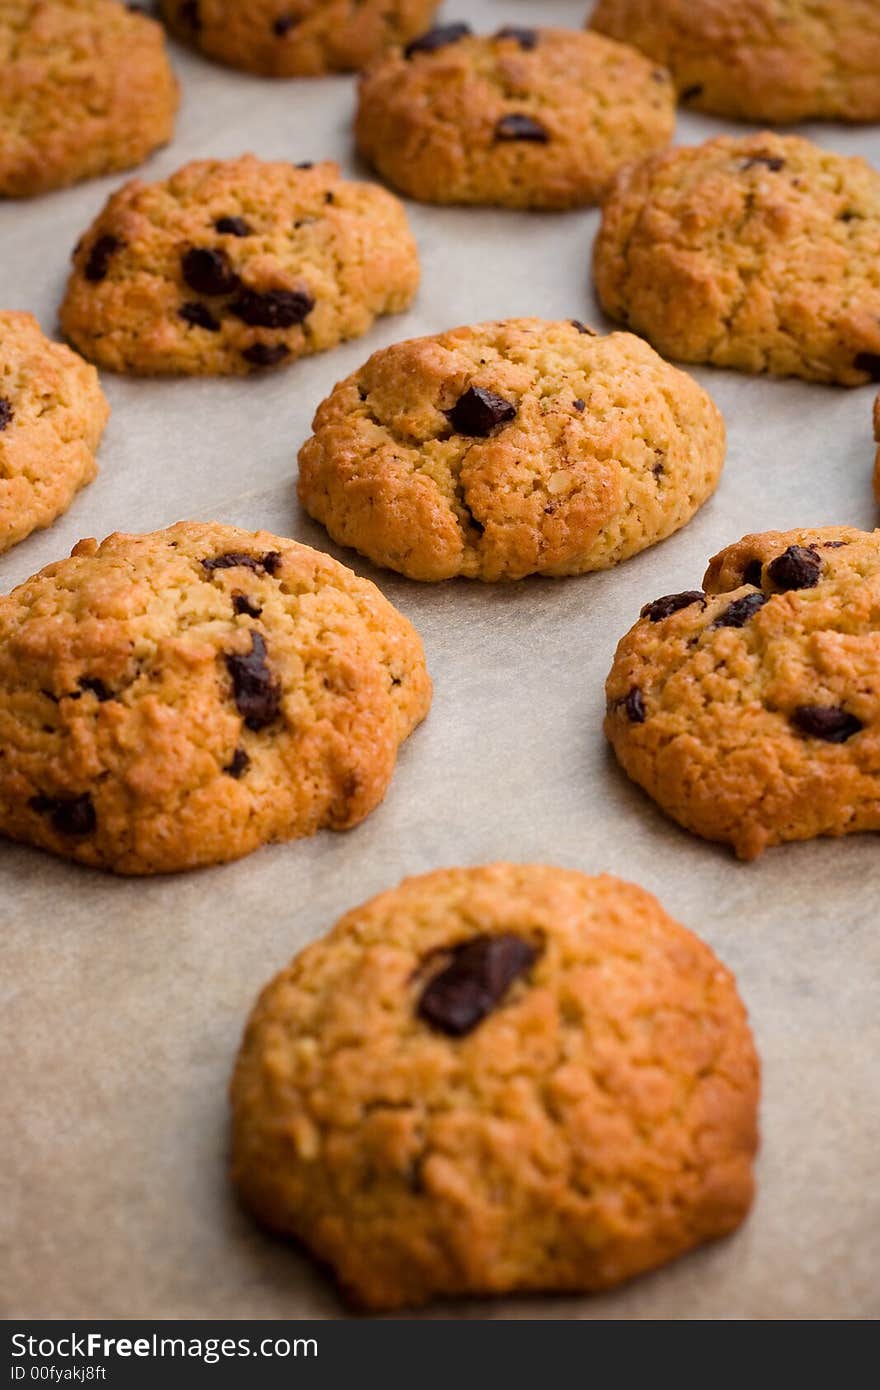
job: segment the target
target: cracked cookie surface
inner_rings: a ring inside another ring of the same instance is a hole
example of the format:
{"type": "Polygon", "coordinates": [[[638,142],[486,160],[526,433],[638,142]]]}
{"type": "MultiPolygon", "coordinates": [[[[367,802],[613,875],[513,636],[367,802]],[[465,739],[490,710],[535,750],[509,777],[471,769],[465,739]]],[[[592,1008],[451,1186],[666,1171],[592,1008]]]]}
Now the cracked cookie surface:
{"type": "Polygon", "coordinates": [[[95,454],[109,415],[109,407],[99,385],[97,371],[67,347],[46,338],[33,315],[15,311],[0,311],[0,552],[5,551],[36,530],[48,526],[67,509],[78,490],[93,480],[97,472],[95,454]]]}
{"type": "Polygon", "coordinates": [[[504,864],[438,871],[410,879],[346,914],[326,937],[307,947],[263,990],[247,1026],[232,1082],[234,1181],[244,1202],[272,1229],[298,1238],[334,1270],[344,1291],[360,1306],[388,1310],[440,1296],[601,1290],[735,1229],[749,1210],[757,1135],[758,1061],[734,979],[703,942],[672,920],[648,892],[620,881],[546,866],[504,864]]]}
{"type": "Polygon", "coordinates": [[[0,833],[86,864],[127,874],[167,872],[235,859],[265,843],[309,835],[324,827],[340,830],[357,825],[382,799],[392,778],[398,747],[427,713],[431,689],[417,632],[372,586],[329,558],[290,540],[214,524],[180,523],[162,532],[81,541],[69,558],[51,565],[0,600],[0,833]]]}
{"type": "Polygon", "coordinates": [[[245,156],[237,160],[192,162],[160,184],[131,180],[112,197],[77,247],[60,319],[65,333],[79,350],[103,367],[126,373],[200,375],[244,374],[293,361],[367,332],[378,315],[404,311],[414,297],[420,277],[417,250],[400,201],[376,185],[343,180],[334,162],[297,166],[245,156]]]}
{"type": "Polygon", "coordinates": [[[668,75],[634,50],[597,35],[561,29],[506,29],[493,36],[474,36],[458,25],[433,32],[454,37],[394,54],[368,72],[361,80],[356,135],[359,149],[385,179],[407,195],[427,202],[498,205],[519,208],[562,209],[596,203],[621,165],[669,143],[674,129],[676,96],[668,75]]]}
{"type": "Polygon", "coordinates": [[[702,590],[669,595],[646,606],[637,625],[620,641],[606,688],[609,705],[604,728],[622,767],[677,823],[705,838],[730,844],[742,859],[755,859],[766,847],[788,841],[880,829],[880,535],[845,527],[749,535],[711,560],[702,590]]]}
{"type": "Polygon", "coordinates": [[[178,102],[177,84],[167,58],[161,25],[113,0],[0,0],[0,197],[24,197],[137,165],[171,139],[178,102]]]}
{"type": "Polygon", "coordinates": [[[671,70],[683,99],[694,109],[732,118],[788,124],[811,119],[874,121],[880,119],[880,9],[874,0],[698,0],[599,0],[590,21],[593,28],[636,47],[671,70]]]}
{"type": "Polygon", "coordinates": [[[862,160],[834,154],[798,137],[765,133],[743,137],[720,137],[697,147],[681,148],[650,158],[621,172],[606,202],[594,252],[595,281],[605,312],[646,337],[667,358],[855,386],[880,377],[880,175],[862,160]]]}
{"type": "Polygon", "coordinates": [[[179,37],[199,48],[205,55],[230,66],[270,77],[307,76],[362,69],[392,46],[406,42],[423,31],[439,4],[439,0],[344,0],[161,0],[160,9],[170,29],[179,37]]]}
{"type": "Polygon", "coordinates": [[[628,333],[599,337],[578,322],[518,319],[459,328],[437,336],[410,340],[375,353],[360,370],[338,385],[316,413],[312,435],[299,454],[299,496],[305,508],[340,544],[352,546],[374,562],[416,579],[434,581],[459,575],[486,580],[516,579],[532,573],[566,575],[606,568],[660,540],[685,524],[716,487],[724,459],[726,434],[720,412],[694,380],[662,361],[646,343],[628,333]]]}

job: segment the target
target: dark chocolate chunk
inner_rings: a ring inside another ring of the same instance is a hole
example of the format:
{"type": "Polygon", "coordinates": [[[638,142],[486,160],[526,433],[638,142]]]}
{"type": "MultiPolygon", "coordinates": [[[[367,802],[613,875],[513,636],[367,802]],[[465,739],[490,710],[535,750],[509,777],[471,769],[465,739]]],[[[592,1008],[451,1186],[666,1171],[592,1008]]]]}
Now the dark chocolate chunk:
{"type": "Polygon", "coordinates": [[[680,97],[683,102],[694,100],[702,95],[704,89],[702,84],[693,84],[681,90],[680,97]]]}
{"type": "Polygon", "coordinates": [[[223,769],[224,773],[237,780],[241,777],[250,765],[250,758],[246,751],[240,745],[234,751],[231,761],[223,769]]]}
{"type": "Polygon", "coordinates": [[[256,343],[242,351],[243,358],[255,367],[266,368],[277,365],[289,355],[289,348],[284,344],[274,344],[256,343]]]}
{"type": "Polygon", "coordinates": [[[268,663],[266,641],[259,632],[251,631],[252,648],[247,654],[227,654],[225,660],[232,680],[235,703],[247,727],[254,731],[259,731],[273,722],[279,713],[281,700],[281,688],[279,680],[268,663]]]}
{"type": "Polygon", "coordinates": [[[455,431],[460,434],[475,437],[486,437],[498,426],[513,419],[517,413],[517,408],[513,403],[490,391],[479,387],[472,387],[463,393],[447,416],[455,431]]]}
{"type": "Polygon", "coordinates": [[[199,247],[192,247],[181,256],[181,267],[183,278],[188,286],[200,294],[211,296],[225,295],[234,292],[240,285],[239,277],[233,269],[226,254],[222,249],[199,247]]]}
{"type": "Polygon", "coordinates": [[[455,1037],[469,1033],[501,1002],[510,985],[530,968],[538,956],[533,944],[515,935],[505,934],[477,936],[452,948],[449,963],[430,979],[420,995],[417,1008],[418,1015],[434,1029],[455,1037]]]}
{"type": "Polygon", "coordinates": [[[298,21],[293,15],[286,14],[278,17],[273,22],[272,27],[274,34],[279,37],[284,37],[297,25],[298,21]]]}
{"type": "Polygon", "coordinates": [[[574,327],[579,334],[590,336],[597,336],[596,332],[579,320],[575,319],[570,319],[569,322],[572,327],[574,327]]]}
{"type": "Polygon", "coordinates": [[[89,792],[80,795],[51,797],[40,795],[30,798],[29,807],[40,814],[48,815],[53,829],[59,834],[74,837],[83,837],[93,833],[97,826],[96,814],[89,792]]]}
{"type": "Polygon", "coordinates": [[[851,210],[845,210],[838,214],[838,220],[848,223],[852,221],[860,218],[860,214],[851,210]]]}
{"type": "Polygon", "coordinates": [[[259,293],[252,290],[244,290],[229,306],[230,312],[249,326],[277,329],[285,329],[302,323],[314,307],[315,301],[307,292],[278,290],[259,293]]]}
{"type": "Polygon", "coordinates": [[[94,694],[96,698],[99,702],[104,703],[114,699],[113,693],[100,678],[87,677],[83,677],[78,680],[78,685],[81,692],[94,694]]]}
{"type": "Polygon", "coordinates": [[[208,573],[218,570],[234,568],[246,568],[257,574],[269,573],[274,574],[280,562],[281,557],[279,552],[273,551],[261,556],[256,556],[242,552],[227,552],[215,557],[201,560],[201,564],[208,573]]]}
{"type": "Polygon", "coordinates": [[[309,170],[314,167],[314,163],[310,161],[304,161],[296,164],[294,167],[300,170],[309,170]]]}
{"type": "Polygon", "coordinates": [[[326,205],[332,205],[334,202],[334,195],[332,191],[327,191],[324,197],[324,201],[326,205]]]}
{"type": "Polygon", "coordinates": [[[223,216],[215,220],[214,225],[216,231],[221,234],[226,234],[241,238],[249,237],[253,230],[250,224],[243,218],[239,216],[223,216]]]}
{"type": "Polygon", "coordinates": [[[768,600],[764,593],[752,593],[733,601],[714,621],[713,627],[721,627],[742,628],[756,612],[760,610],[768,600]]]}
{"type": "Polygon", "coordinates": [[[108,273],[110,260],[113,255],[124,244],[117,238],[109,233],[98,238],[93,245],[88,255],[83,272],[86,279],[94,284],[103,281],[108,273]]]}
{"type": "Polygon", "coordinates": [[[853,364],[856,369],[866,373],[872,381],[876,381],[880,382],[880,353],[862,352],[856,355],[853,364]]]}
{"type": "Polygon", "coordinates": [[[244,594],[237,593],[233,595],[233,609],[235,614],[249,616],[255,618],[261,617],[262,608],[244,594]]]}
{"type": "Polygon", "coordinates": [[[508,25],[498,30],[495,37],[499,39],[514,39],[524,51],[532,51],[537,47],[539,36],[535,29],[508,25]]]}
{"type": "Polygon", "coordinates": [[[471,27],[466,23],[454,23],[435,27],[410,42],[404,49],[405,58],[410,58],[418,53],[432,53],[446,46],[450,45],[471,34],[471,27]]]}
{"type": "Polygon", "coordinates": [[[0,433],[4,430],[14,417],[14,412],[11,403],[8,398],[0,396],[0,433]]]}
{"type": "Polygon", "coordinates": [[[583,413],[585,409],[585,401],[581,398],[577,398],[572,403],[574,409],[580,413],[583,413]]]}
{"type": "Polygon", "coordinates": [[[760,559],[755,558],[748,562],[743,572],[743,583],[751,585],[759,589],[762,583],[763,565],[760,559]]]}
{"type": "Polygon", "coordinates": [[[623,706],[630,722],[638,724],[644,723],[646,718],[646,709],[643,695],[639,687],[633,686],[623,701],[623,706]]]}
{"type": "Polygon", "coordinates": [[[767,565],[767,574],[772,583],[780,590],[801,590],[815,587],[819,583],[822,566],[822,561],[815,551],[794,544],[767,565]]]}
{"type": "Polygon", "coordinates": [[[644,606],[641,611],[640,616],[649,618],[652,623],[656,623],[665,619],[678,611],[699,602],[704,608],[706,601],[705,594],[700,591],[685,591],[680,593],[664,596],[644,606]]]}
{"type": "Polygon", "coordinates": [[[811,737],[838,744],[846,742],[865,727],[859,719],[841,707],[831,706],[802,705],[797,707],[791,716],[791,723],[798,732],[807,737],[811,737]]]}
{"type": "Polygon", "coordinates": [[[494,132],[496,140],[505,141],[527,141],[541,143],[548,143],[550,139],[550,133],[541,123],[524,113],[510,113],[500,118],[496,123],[494,132]]]}
{"type": "Polygon", "coordinates": [[[220,332],[220,324],[207,307],[198,301],[184,302],[178,311],[181,318],[190,325],[199,327],[210,332],[220,332]]]}
{"type": "Polygon", "coordinates": [[[202,26],[200,10],[198,0],[185,0],[178,6],[178,20],[196,32],[200,31],[202,26]]]}
{"type": "Polygon", "coordinates": [[[757,166],[763,166],[776,173],[785,167],[785,161],[782,157],[774,156],[759,155],[748,158],[741,165],[742,170],[745,171],[757,166]]]}

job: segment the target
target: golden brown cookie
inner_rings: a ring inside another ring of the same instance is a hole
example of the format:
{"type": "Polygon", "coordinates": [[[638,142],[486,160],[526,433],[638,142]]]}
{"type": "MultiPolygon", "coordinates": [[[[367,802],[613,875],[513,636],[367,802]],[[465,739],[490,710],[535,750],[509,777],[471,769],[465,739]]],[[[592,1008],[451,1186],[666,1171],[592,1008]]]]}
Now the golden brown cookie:
{"type": "Polygon", "coordinates": [[[0,0],[0,197],[23,197],[138,165],[171,138],[178,101],[177,84],[167,58],[161,25],[117,0],[0,0]]]}
{"type": "Polygon", "coordinates": [[[81,541],[70,558],[49,566],[0,601],[0,833],[83,863],[129,875],[166,872],[236,859],[265,843],[356,826],[381,801],[391,780],[399,745],[427,713],[431,689],[418,634],[372,585],[327,557],[292,541],[214,524],[180,523],[163,532],[81,541]]]}
{"type": "Polygon", "coordinates": [[[638,623],[620,642],[607,683],[608,711],[605,728],[621,766],[675,821],[704,838],[731,844],[741,859],[755,859],[768,845],[880,828],[880,534],[836,527],[748,536],[712,559],[701,590],[668,595],[646,606],[638,623]]]}
{"type": "Polygon", "coordinates": [[[498,205],[517,208],[563,209],[597,202],[621,165],[668,144],[675,125],[675,94],[669,75],[634,50],[598,36],[570,30],[507,28],[487,37],[471,35],[466,24],[438,27],[401,53],[391,55],[362,77],[356,127],[358,147],[385,179],[406,194],[426,202],[498,205]]]}
{"type": "Polygon", "coordinates": [[[163,374],[202,375],[241,374],[286,363],[366,333],[378,315],[403,311],[413,299],[419,280],[418,254],[401,203],[381,187],[342,179],[334,162],[296,166],[245,158],[190,162],[165,182],[147,184],[134,179],[113,195],[76,250],[60,320],[67,336],[87,357],[112,370],[140,375],[163,374]]]}
{"type": "Polygon", "coordinates": [[[880,377],[880,175],[862,160],[838,155],[797,137],[765,133],[738,138],[722,136],[697,147],[675,149],[623,170],[607,200],[593,254],[596,283],[603,309],[645,337],[667,358],[855,386],[880,377]]]}
{"type": "Polygon", "coordinates": [[[337,386],[315,415],[314,432],[299,454],[299,496],[305,508],[341,544],[352,546],[374,562],[415,579],[437,581],[458,575],[490,581],[521,578],[528,574],[569,575],[608,567],[661,540],[685,524],[716,487],[725,456],[725,429],[719,411],[694,380],[661,360],[648,345],[628,333],[599,337],[578,322],[518,319],[459,328],[436,336],[407,341],[375,353],[362,368],[337,386]]]}
{"type": "Polygon", "coordinates": [[[197,47],[208,56],[229,66],[273,77],[306,76],[361,69],[392,46],[409,41],[427,26],[440,0],[161,0],[160,9],[173,33],[197,47]]]}
{"type": "Polygon", "coordinates": [[[441,1296],[543,1291],[591,1292],[607,1288],[738,1227],[752,1201],[760,1068],[733,977],[701,941],[668,917],[654,897],[617,879],[550,867],[501,863],[479,868],[442,870],[411,879],[348,913],[325,938],[309,946],[264,990],[248,1022],[232,1084],[234,1181],[245,1203],[272,1229],[298,1238],[335,1272],[346,1295],[365,1308],[391,1310],[441,1296]]]}
{"type": "Polygon", "coordinates": [[[45,338],[35,318],[27,313],[0,310],[0,552],[5,551],[37,529],[48,526],[67,509],[78,490],[94,479],[97,469],[95,454],[109,415],[109,407],[99,385],[97,371],[68,348],[45,338]]]}
{"type": "Polygon", "coordinates": [[[631,44],[672,71],[683,100],[696,109],[736,119],[786,124],[811,119],[880,121],[880,7],[875,0],[599,0],[590,21],[594,29],[631,44]]]}

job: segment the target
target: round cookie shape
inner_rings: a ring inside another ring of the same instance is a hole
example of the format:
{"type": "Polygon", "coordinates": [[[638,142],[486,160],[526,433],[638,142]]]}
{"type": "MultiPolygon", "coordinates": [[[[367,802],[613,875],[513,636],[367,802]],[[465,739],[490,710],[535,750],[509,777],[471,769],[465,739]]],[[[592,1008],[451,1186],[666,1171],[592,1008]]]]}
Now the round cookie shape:
{"type": "Polygon", "coordinates": [[[342,179],[335,162],[294,166],[245,156],[235,160],[193,161],[164,182],[149,184],[134,179],[114,194],[78,245],[60,317],[65,334],[88,358],[111,370],[139,375],[240,375],[283,364],[366,333],[379,315],[404,311],[414,297],[419,281],[418,253],[400,202],[381,187],[342,179]]]}
{"type": "Polygon", "coordinates": [[[424,30],[439,5],[437,0],[344,0],[161,0],[161,11],[171,31],[211,58],[230,66],[270,77],[312,76],[329,72],[360,70],[395,45],[408,42],[424,30]]]}
{"type": "Polygon", "coordinates": [[[880,121],[880,10],[873,0],[698,0],[599,0],[590,20],[593,29],[633,45],[671,70],[683,100],[692,108],[730,118],[773,123],[791,123],[813,119],[860,121],[880,121]]]}
{"type": "Polygon", "coordinates": [[[178,102],[178,88],[167,57],[162,27],[143,13],[112,0],[13,0],[0,6],[0,197],[25,197],[137,165],[171,139],[178,102]]]}
{"type": "Polygon", "coordinates": [[[722,415],[694,380],[662,361],[644,341],[623,332],[600,338],[578,321],[517,319],[458,328],[440,335],[407,341],[377,352],[321,404],[299,458],[299,497],[308,513],[323,524],[337,543],[355,548],[374,562],[418,580],[439,581],[459,575],[488,581],[518,579],[530,574],[571,575],[608,567],[661,540],[686,523],[716,487],[726,452],[722,415]]]}
{"type": "Polygon", "coordinates": [[[289,540],[214,524],[180,523],[162,532],[80,541],[70,558],[49,566],[0,601],[0,834],[90,865],[124,874],[145,875],[234,860],[265,843],[356,826],[382,800],[392,777],[398,746],[427,713],[432,689],[416,631],[372,586],[326,556],[289,540]]]}
{"type": "Polygon", "coordinates": [[[95,454],[110,412],[95,370],[67,347],[46,338],[32,314],[0,310],[0,552],[5,551],[36,530],[48,526],[67,509],[78,490],[93,480],[97,472],[95,454]]]}
{"type": "Polygon", "coordinates": [[[607,200],[594,250],[595,281],[605,312],[647,338],[665,357],[761,373],[857,386],[880,376],[880,175],[860,159],[837,155],[801,138],[765,133],[736,138],[727,136],[652,157],[621,172],[607,200]]]}
{"type": "Polygon", "coordinates": [[[326,937],[305,948],[263,991],[248,1022],[232,1082],[234,1183],[245,1203],[270,1228],[300,1240],[335,1272],[346,1296],[364,1308],[389,1311],[436,1297],[541,1291],[591,1292],[610,1287],[739,1226],[753,1199],[752,1160],[757,1144],[758,1060],[733,978],[704,943],[668,917],[654,897],[617,879],[543,866],[503,864],[437,871],[407,881],[346,914],[326,937]]]}
{"type": "Polygon", "coordinates": [[[747,536],[712,559],[701,590],[668,595],[645,606],[641,618],[619,644],[607,683],[606,733],[624,770],[681,826],[707,839],[730,844],[741,859],[754,860],[768,845],[880,829],[880,533],[826,528],[747,536]]]}
{"type": "Polygon", "coordinates": [[[564,209],[597,203],[620,166],[668,144],[674,130],[675,94],[669,75],[630,48],[597,35],[562,29],[503,29],[493,36],[473,36],[463,24],[439,29],[375,66],[361,78],[356,134],[359,149],[386,180],[407,195],[426,202],[495,205],[515,208],[564,209]]]}

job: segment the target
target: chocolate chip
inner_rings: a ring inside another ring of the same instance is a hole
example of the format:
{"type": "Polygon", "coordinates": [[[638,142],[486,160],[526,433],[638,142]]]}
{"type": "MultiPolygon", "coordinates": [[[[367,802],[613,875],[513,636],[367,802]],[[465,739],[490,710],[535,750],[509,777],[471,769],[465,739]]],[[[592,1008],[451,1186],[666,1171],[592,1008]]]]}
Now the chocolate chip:
{"type": "Polygon", "coordinates": [[[113,255],[124,244],[117,238],[109,233],[98,238],[91,248],[85,264],[83,273],[86,279],[94,284],[103,281],[108,273],[110,260],[113,255]]]}
{"type": "Polygon", "coordinates": [[[764,166],[776,173],[785,167],[785,161],[783,157],[774,156],[758,155],[746,159],[741,165],[741,170],[746,171],[757,166],[764,166]]]}
{"type": "Polygon", "coordinates": [[[551,135],[543,125],[526,114],[520,113],[512,113],[502,117],[497,121],[494,132],[496,140],[505,141],[525,141],[543,143],[548,143],[551,135]]]}
{"type": "Polygon", "coordinates": [[[78,685],[81,692],[94,694],[96,698],[99,702],[104,703],[114,699],[113,693],[100,678],[83,677],[78,680],[78,685]]]}
{"type": "Polygon", "coordinates": [[[247,727],[254,731],[259,731],[274,721],[280,711],[281,685],[268,663],[266,641],[259,632],[251,631],[252,650],[245,654],[227,654],[225,659],[228,671],[232,679],[235,703],[247,727]]]}
{"type": "Polygon", "coordinates": [[[246,290],[229,305],[230,312],[249,326],[277,329],[285,329],[302,323],[314,307],[315,300],[306,292],[278,290],[261,293],[251,290],[246,290]]]}
{"type": "Polygon", "coordinates": [[[293,15],[282,15],[274,20],[272,27],[274,34],[279,37],[284,37],[297,25],[298,21],[293,15]]]}
{"type": "Polygon", "coordinates": [[[455,1037],[469,1033],[500,1003],[511,984],[531,967],[538,955],[535,947],[518,936],[506,934],[477,936],[452,948],[450,962],[427,983],[420,996],[417,1008],[418,1015],[434,1029],[455,1037]]]}
{"type": "Polygon", "coordinates": [[[219,570],[234,568],[245,568],[257,574],[274,574],[281,560],[280,552],[273,551],[267,553],[262,557],[243,552],[227,552],[215,557],[201,560],[202,567],[209,573],[219,570]]]}
{"type": "Polygon", "coordinates": [[[260,617],[263,609],[244,594],[233,594],[233,609],[236,615],[244,615],[256,618],[260,617]]]}
{"type": "Polygon", "coordinates": [[[680,94],[681,101],[690,101],[695,99],[702,95],[704,89],[701,84],[694,84],[683,89],[680,94]]]}
{"type": "Polygon", "coordinates": [[[0,397],[0,433],[4,430],[14,417],[14,412],[11,403],[8,398],[0,397]]]}
{"type": "Polygon", "coordinates": [[[463,435],[475,437],[486,437],[499,425],[509,421],[517,415],[517,408],[513,403],[490,391],[479,387],[470,387],[458,400],[452,410],[445,412],[455,431],[463,435]]]}
{"type": "Polygon", "coordinates": [[[819,583],[822,566],[822,561],[815,551],[793,544],[767,566],[768,577],[779,590],[801,590],[815,587],[819,583]]]}
{"type": "Polygon", "coordinates": [[[240,779],[249,766],[251,761],[249,756],[243,748],[239,746],[234,751],[231,761],[223,769],[224,773],[237,780],[240,779]]]}
{"type": "Polygon", "coordinates": [[[622,703],[630,723],[640,724],[644,723],[646,718],[646,709],[643,695],[639,687],[633,686],[624,699],[622,703]]]}
{"type": "Polygon", "coordinates": [[[644,606],[641,611],[640,616],[649,618],[652,623],[656,623],[689,606],[699,602],[705,608],[706,599],[704,593],[697,591],[686,591],[681,593],[664,596],[644,606]]]}
{"type": "Polygon", "coordinates": [[[498,30],[495,36],[498,39],[514,39],[524,51],[532,51],[537,47],[539,36],[536,30],[529,28],[507,25],[498,30]]]}
{"type": "Polygon", "coordinates": [[[294,167],[300,170],[309,170],[314,167],[314,163],[310,161],[304,161],[296,164],[294,167]]]}
{"type": "Polygon", "coordinates": [[[790,721],[796,730],[803,735],[838,744],[846,742],[864,728],[862,721],[841,707],[830,706],[802,705],[794,710],[790,721]]]}
{"type": "Polygon", "coordinates": [[[733,601],[715,620],[712,626],[719,627],[742,628],[758,610],[762,608],[767,601],[767,597],[762,593],[752,593],[733,601]]]}
{"type": "Polygon", "coordinates": [[[581,398],[577,398],[572,403],[574,409],[580,413],[583,413],[585,409],[585,401],[581,398]]]}
{"type": "Polygon", "coordinates": [[[872,381],[880,381],[880,353],[861,352],[857,354],[854,360],[853,365],[856,370],[866,373],[872,381]]]}
{"type": "Polygon", "coordinates": [[[570,319],[569,322],[572,327],[574,327],[579,334],[590,336],[597,336],[596,331],[586,325],[579,320],[575,319],[570,319]]]}
{"type": "Polygon", "coordinates": [[[842,540],[837,540],[835,541],[830,541],[822,543],[822,548],[827,548],[836,549],[845,547],[849,542],[842,540]]]}
{"type": "Polygon", "coordinates": [[[198,301],[184,302],[179,309],[179,317],[192,326],[196,326],[211,332],[220,332],[220,324],[207,307],[198,301]]]}
{"type": "Polygon", "coordinates": [[[466,23],[453,23],[447,25],[435,27],[410,42],[404,49],[404,57],[409,58],[418,53],[432,53],[444,47],[455,43],[472,33],[471,27],[466,23]]]}
{"type": "Polygon", "coordinates": [[[283,344],[272,345],[263,343],[256,343],[243,351],[241,356],[253,366],[260,368],[267,368],[277,365],[289,355],[289,348],[283,344]]]}
{"type": "Polygon", "coordinates": [[[327,191],[324,196],[325,205],[331,205],[335,203],[334,195],[332,191],[327,191]]]}
{"type": "MultiPolygon", "coordinates": [[[[655,478],[658,479],[665,473],[665,462],[663,457],[661,455],[657,460],[652,467],[652,473],[655,478]]],[[[660,451],[655,451],[655,453],[660,451]]]]}
{"type": "Polygon", "coordinates": [[[838,214],[838,220],[847,223],[860,218],[860,214],[851,210],[845,210],[838,214]]]}
{"type": "Polygon", "coordinates": [[[181,271],[186,284],[198,293],[211,296],[217,296],[231,293],[239,287],[240,281],[223,250],[215,248],[192,247],[181,256],[181,271]]]}
{"type": "Polygon", "coordinates": [[[223,216],[215,220],[214,225],[215,229],[218,233],[231,235],[241,239],[252,235],[252,227],[244,218],[237,216],[223,216]]]}
{"type": "Polygon", "coordinates": [[[755,558],[748,562],[743,571],[743,583],[759,588],[762,586],[763,565],[760,559],[755,558]]]}
{"type": "Polygon", "coordinates": [[[53,829],[59,834],[74,837],[83,837],[93,833],[97,826],[97,819],[89,792],[80,795],[53,797],[39,795],[31,798],[28,804],[36,813],[48,815],[53,829]]]}
{"type": "Polygon", "coordinates": [[[199,31],[202,27],[200,10],[198,0],[185,0],[178,6],[178,20],[195,31],[199,31]]]}

